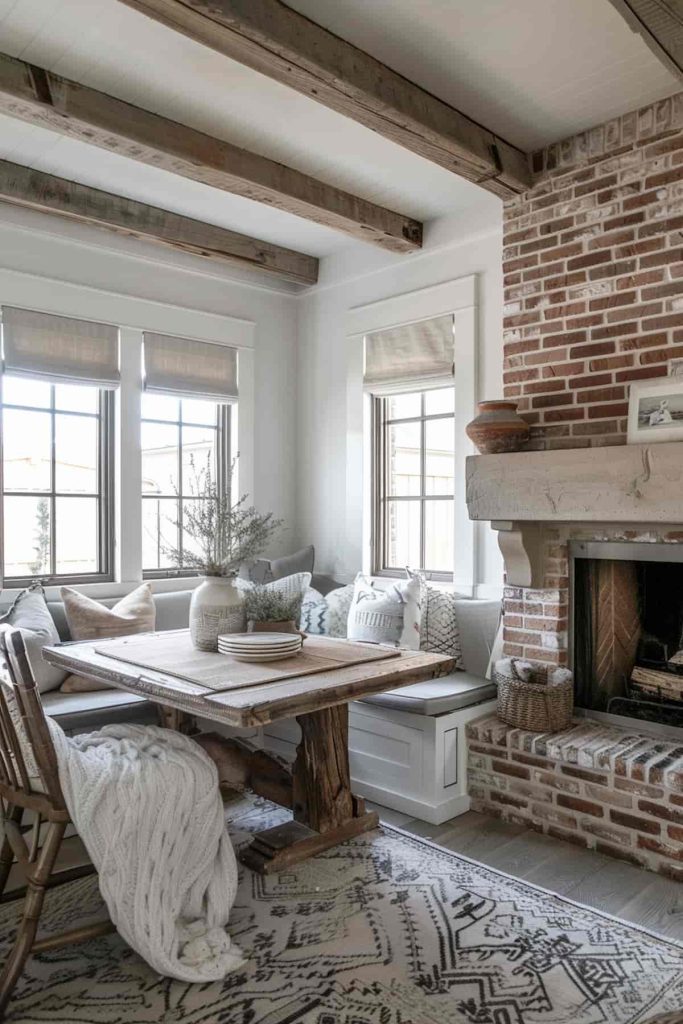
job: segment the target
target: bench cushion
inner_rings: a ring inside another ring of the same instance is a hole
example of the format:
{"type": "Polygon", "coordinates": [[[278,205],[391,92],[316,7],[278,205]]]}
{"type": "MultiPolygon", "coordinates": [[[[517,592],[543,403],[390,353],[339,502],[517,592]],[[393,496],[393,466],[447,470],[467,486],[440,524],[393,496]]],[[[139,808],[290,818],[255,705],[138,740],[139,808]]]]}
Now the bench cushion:
{"type": "Polygon", "coordinates": [[[498,629],[501,613],[501,600],[464,599],[455,601],[455,609],[459,630],[463,664],[466,671],[480,677],[487,676],[489,660],[498,629]]]}
{"type": "Polygon", "coordinates": [[[143,697],[117,689],[111,689],[78,693],[63,693],[58,690],[40,695],[45,713],[52,718],[66,731],[76,731],[80,732],[97,729],[104,725],[122,722],[142,724],[157,721],[157,710],[154,704],[143,697]]]}
{"type": "Polygon", "coordinates": [[[461,709],[495,698],[497,691],[496,685],[489,680],[465,671],[458,671],[444,677],[415,684],[365,698],[363,702],[394,709],[432,717],[461,709]]]}

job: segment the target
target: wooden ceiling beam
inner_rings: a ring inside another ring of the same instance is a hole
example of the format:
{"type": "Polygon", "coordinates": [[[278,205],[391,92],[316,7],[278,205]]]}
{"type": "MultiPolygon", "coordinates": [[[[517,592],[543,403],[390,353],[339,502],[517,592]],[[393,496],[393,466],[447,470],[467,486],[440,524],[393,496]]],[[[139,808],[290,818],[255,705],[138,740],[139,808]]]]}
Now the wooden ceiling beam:
{"type": "Polygon", "coordinates": [[[422,223],[372,203],[284,165],[52,73],[42,68],[0,53],[0,113],[59,132],[126,157],[281,210],[395,252],[404,253],[420,249],[422,242],[422,223]]]}
{"type": "Polygon", "coordinates": [[[201,256],[217,262],[255,269],[302,284],[315,284],[318,274],[318,260],[313,257],[123,197],[0,159],[0,201],[41,211],[99,227],[118,234],[154,242],[176,250],[201,256]]]}
{"type": "Polygon", "coordinates": [[[624,18],[633,30],[641,35],[645,42],[660,60],[673,74],[683,81],[683,0],[611,0],[612,4],[624,18]]]}
{"type": "Polygon", "coordinates": [[[276,0],[123,0],[128,6],[304,94],[375,131],[390,140],[506,199],[529,188],[532,180],[526,154],[363,51],[276,0]]]}

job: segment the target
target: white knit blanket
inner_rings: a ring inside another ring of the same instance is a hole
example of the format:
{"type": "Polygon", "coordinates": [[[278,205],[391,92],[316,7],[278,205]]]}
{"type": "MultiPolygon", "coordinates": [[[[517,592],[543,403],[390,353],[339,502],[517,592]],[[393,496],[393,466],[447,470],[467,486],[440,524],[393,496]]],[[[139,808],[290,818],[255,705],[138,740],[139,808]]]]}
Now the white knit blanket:
{"type": "Polygon", "coordinates": [[[100,889],[119,934],[160,974],[188,982],[217,981],[244,962],[240,951],[232,943],[225,929],[237,889],[237,865],[226,827],[215,765],[197,743],[180,733],[159,728],[130,725],[110,725],[94,733],[68,738],[56,723],[48,720],[58,759],[60,781],[70,815],[98,872],[100,889]]]}

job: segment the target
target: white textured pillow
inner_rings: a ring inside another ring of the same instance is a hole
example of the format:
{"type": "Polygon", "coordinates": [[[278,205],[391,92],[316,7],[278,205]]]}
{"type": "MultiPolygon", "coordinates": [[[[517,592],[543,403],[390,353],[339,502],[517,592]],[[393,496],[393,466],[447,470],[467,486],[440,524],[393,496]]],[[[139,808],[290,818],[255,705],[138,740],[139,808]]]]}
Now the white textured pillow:
{"type": "Polygon", "coordinates": [[[302,607],[300,627],[304,632],[314,635],[324,635],[343,638],[347,636],[348,618],[354,592],[354,584],[350,584],[334,589],[324,596],[312,588],[307,589],[302,607]]]}
{"type": "MultiPolygon", "coordinates": [[[[72,640],[96,640],[130,635],[154,630],[156,611],[151,586],[148,582],[137,588],[110,608],[70,588],[62,587],[60,591],[72,640]]],[[[82,692],[109,688],[109,684],[95,681],[71,674],[61,686],[62,692],[82,692]]]]}
{"type": "Polygon", "coordinates": [[[421,588],[417,579],[378,584],[362,574],[357,574],[351,606],[349,611],[347,634],[349,639],[385,644],[410,650],[420,650],[421,588]]]}
{"type": "Polygon", "coordinates": [[[61,642],[59,635],[46,603],[42,586],[35,584],[20,593],[6,613],[0,617],[0,626],[1,630],[19,629],[22,634],[29,663],[39,691],[43,693],[58,688],[66,677],[66,673],[44,661],[41,653],[44,646],[61,642]]]}

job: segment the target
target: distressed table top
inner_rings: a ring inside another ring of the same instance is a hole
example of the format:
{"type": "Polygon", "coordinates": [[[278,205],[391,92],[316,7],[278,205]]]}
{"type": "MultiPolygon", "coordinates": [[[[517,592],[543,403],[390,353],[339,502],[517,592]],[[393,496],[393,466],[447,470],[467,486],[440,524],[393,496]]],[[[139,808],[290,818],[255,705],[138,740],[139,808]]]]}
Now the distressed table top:
{"type": "MultiPolygon", "coordinates": [[[[382,660],[327,668],[314,674],[296,675],[272,681],[236,686],[229,683],[229,661],[226,657],[226,683],[232,687],[224,691],[182,678],[165,671],[150,668],[148,657],[145,666],[123,661],[105,654],[107,641],[97,640],[66,643],[43,648],[43,656],[46,661],[69,672],[106,682],[113,686],[191,714],[238,727],[259,726],[275,720],[299,715],[447,674],[455,668],[454,659],[438,654],[408,651],[389,651],[391,655],[382,660]]],[[[340,655],[346,648],[357,647],[342,639],[308,636],[305,646],[308,654],[315,656],[317,649],[328,658],[331,646],[339,645],[340,655]]],[[[216,659],[216,654],[206,654],[207,659],[216,659]]]]}

